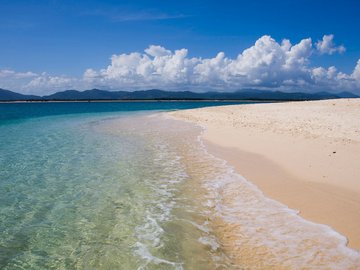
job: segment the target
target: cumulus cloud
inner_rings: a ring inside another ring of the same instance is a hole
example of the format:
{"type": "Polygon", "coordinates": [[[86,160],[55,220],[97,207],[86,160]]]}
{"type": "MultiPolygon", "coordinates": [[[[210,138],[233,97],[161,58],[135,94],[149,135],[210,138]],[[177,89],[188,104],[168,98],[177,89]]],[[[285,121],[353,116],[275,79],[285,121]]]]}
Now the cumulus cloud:
{"type": "Polygon", "coordinates": [[[41,74],[31,79],[25,86],[26,89],[52,89],[50,90],[55,91],[62,90],[72,88],[77,85],[79,85],[79,83],[77,79],[64,76],[52,76],[44,72],[44,73],[41,74]]]}
{"type": "Polygon", "coordinates": [[[81,85],[81,79],[72,78],[64,76],[52,76],[44,72],[45,73],[38,74],[30,71],[24,72],[17,72],[13,70],[7,69],[2,69],[0,72],[0,88],[9,89],[15,91],[24,93],[41,94],[48,94],[49,92],[53,92],[70,88],[81,85]]]}
{"type": "Polygon", "coordinates": [[[356,80],[360,83],[360,58],[357,62],[357,64],[352,74],[351,75],[352,78],[356,80]]]}
{"type": "Polygon", "coordinates": [[[105,68],[97,71],[90,69],[84,73],[84,80],[96,85],[106,85],[116,89],[123,88],[130,89],[148,87],[157,87],[169,89],[180,89],[186,87],[192,89],[199,89],[204,90],[208,89],[229,90],[247,87],[253,87],[289,90],[324,90],[347,90],[356,89],[359,75],[354,71],[354,75],[347,75],[338,71],[333,67],[327,68],[310,66],[310,59],[312,54],[321,47],[323,52],[342,51],[341,47],[334,47],[332,42],[333,36],[325,36],[320,46],[317,42],[315,50],[311,38],[307,38],[294,45],[285,38],[280,44],[270,36],[265,35],[258,39],[253,46],[246,49],[235,58],[228,58],[222,51],[212,58],[188,57],[188,51],[184,49],[171,51],[159,46],[151,46],[142,53],[136,52],[128,54],[112,55],[110,64],[105,68]]]}
{"type": "Polygon", "coordinates": [[[338,46],[335,46],[334,41],[333,43],[334,35],[330,34],[332,35],[324,35],[322,40],[320,40],[316,43],[316,47],[320,54],[329,54],[331,55],[335,53],[341,53],[345,52],[346,48],[342,45],[338,46]]]}
{"type": "Polygon", "coordinates": [[[29,71],[27,72],[15,72],[14,70],[6,69],[2,69],[4,70],[0,70],[0,78],[11,78],[18,79],[27,78],[31,78],[37,76],[37,74],[29,71]]]}
{"type": "Polygon", "coordinates": [[[17,72],[13,70],[9,69],[0,69],[0,88],[11,89],[15,91],[17,91],[21,90],[22,92],[26,92],[23,86],[38,75],[38,74],[29,71],[25,72],[17,72]]]}
{"type": "Polygon", "coordinates": [[[0,82],[3,76],[17,77],[28,76],[20,89],[32,89],[52,91],[72,88],[81,89],[98,88],[120,90],[130,90],[152,88],[160,88],[170,90],[177,90],[190,89],[194,91],[216,90],[221,91],[227,91],[250,87],[265,89],[276,89],[290,91],[313,91],[326,90],[341,91],[348,90],[359,93],[360,83],[360,59],[351,75],[339,71],[333,66],[328,68],[311,66],[311,56],[316,52],[330,53],[339,52],[345,50],[334,46],[332,35],[324,36],[323,40],[313,44],[311,38],[302,39],[298,44],[292,44],[286,38],[279,43],[270,36],[266,35],[258,39],[254,45],[246,49],[233,58],[227,57],[224,52],[219,52],[213,58],[188,57],[188,49],[169,50],[161,46],[151,45],[142,52],[134,52],[126,54],[116,54],[112,55],[108,66],[98,70],[88,68],[84,73],[82,78],[74,78],[63,76],[51,76],[45,73],[40,74],[28,73],[18,73],[11,71],[0,71],[0,82]]]}

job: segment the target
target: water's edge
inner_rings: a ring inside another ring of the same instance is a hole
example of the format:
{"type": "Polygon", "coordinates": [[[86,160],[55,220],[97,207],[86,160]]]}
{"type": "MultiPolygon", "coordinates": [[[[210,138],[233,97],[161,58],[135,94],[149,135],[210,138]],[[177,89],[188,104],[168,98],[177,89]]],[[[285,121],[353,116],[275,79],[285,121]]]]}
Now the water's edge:
{"type": "Polygon", "coordinates": [[[225,173],[217,179],[220,183],[205,183],[212,191],[217,201],[219,210],[217,214],[220,218],[217,235],[221,239],[223,247],[227,255],[231,257],[235,264],[240,265],[246,269],[259,269],[299,269],[316,267],[316,269],[350,269],[360,269],[360,252],[347,246],[347,238],[336,231],[328,225],[316,223],[305,219],[300,216],[298,211],[291,209],[287,206],[273,199],[266,197],[260,189],[242,176],[225,160],[218,158],[208,151],[203,140],[206,130],[205,126],[186,120],[177,118],[170,114],[163,115],[164,118],[190,123],[202,130],[198,137],[198,141],[204,153],[212,158],[215,163],[219,163],[223,165],[225,173]],[[250,206],[251,213],[247,212],[243,205],[250,206]],[[246,228],[248,225],[260,227],[258,229],[246,228]],[[247,189],[254,193],[249,196],[247,189]],[[259,217],[258,213],[265,216],[259,217]],[[281,239],[282,236],[288,239],[281,239]],[[248,216],[243,219],[243,215],[248,216]],[[259,222],[254,222],[257,218],[259,222]],[[261,256],[257,255],[260,251],[261,256]]]}
{"type": "Polygon", "coordinates": [[[223,160],[211,155],[202,141],[203,127],[171,118],[165,113],[144,112],[66,115],[43,117],[11,122],[0,126],[0,255],[0,268],[5,269],[223,269],[301,269],[305,268],[328,269],[357,269],[360,264],[360,254],[346,247],[346,239],[327,226],[308,222],[284,205],[265,197],[259,189],[241,176],[223,160]]]}

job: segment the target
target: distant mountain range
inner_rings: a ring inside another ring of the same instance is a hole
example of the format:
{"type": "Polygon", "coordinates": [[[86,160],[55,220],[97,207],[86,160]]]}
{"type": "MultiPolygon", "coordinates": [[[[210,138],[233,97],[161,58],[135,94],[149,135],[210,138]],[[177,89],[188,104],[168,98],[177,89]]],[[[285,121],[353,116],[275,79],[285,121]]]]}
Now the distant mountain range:
{"type": "Polygon", "coordinates": [[[277,100],[281,101],[314,100],[344,98],[357,98],[358,96],[349,92],[333,93],[325,92],[310,93],[296,92],[292,93],[277,91],[266,91],[254,89],[245,89],[233,92],[211,92],[197,93],[189,91],[167,91],[155,89],[129,92],[127,91],[109,91],[96,89],[86,90],[85,91],[69,90],[58,92],[51,95],[44,96],[28,95],[21,94],[0,88],[0,101],[77,101],[100,100],[277,100]]]}
{"type": "Polygon", "coordinates": [[[31,95],[25,95],[14,92],[8,90],[2,89],[0,87],[0,100],[3,101],[11,101],[16,100],[14,101],[21,100],[36,100],[41,98],[39,96],[31,95]]]}

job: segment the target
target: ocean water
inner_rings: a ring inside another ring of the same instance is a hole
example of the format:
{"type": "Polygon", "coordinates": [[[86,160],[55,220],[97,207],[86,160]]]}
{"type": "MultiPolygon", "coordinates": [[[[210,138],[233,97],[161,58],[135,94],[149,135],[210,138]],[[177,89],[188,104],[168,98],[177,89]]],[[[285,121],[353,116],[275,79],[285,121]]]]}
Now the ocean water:
{"type": "Polygon", "coordinates": [[[207,152],[201,140],[202,127],[171,119],[161,112],[169,110],[212,105],[220,103],[170,103],[118,103],[0,104],[1,117],[0,126],[0,269],[354,269],[360,269],[360,256],[358,252],[346,247],[346,238],[324,225],[309,222],[298,216],[296,211],[264,196],[260,190],[238,174],[222,160],[218,159],[207,152]]]}
{"type": "Polygon", "coordinates": [[[187,198],[180,193],[185,184],[191,182],[176,147],[170,144],[171,138],[175,133],[185,140],[189,125],[174,125],[171,134],[167,132],[168,127],[157,127],[144,117],[159,111],[232,103],[186,102],[140,102],[136,103],[60,103],[0,104],[0,269],[215,269],[227,264],[225,256],[219,251],[201,243],[199,239],[214,241],[209,228],[205,227],[203,214],[196,209],[198,202],[193,198],[187,198]]]}
{"type": "Polygon", "coordinates": [[[60,102],[52,103],[54,102],[31,103],[0,103],[0,124],[6,123],[10,121],[39,117],[55,115],[62,115],[79,114],[92,113],[90,114],[103,113],[114,114],[119,113],[143,111],[166,110],[188,109],[209,106],[215,106],[237,104],[247,103],[245,102],[230,102],[232,101],[224,102],[220,101],[216,102],[206,101],[193,101],[195,102],[187,101],[180,102],[164,101],[140,101],[138,102],[60,102]]]}

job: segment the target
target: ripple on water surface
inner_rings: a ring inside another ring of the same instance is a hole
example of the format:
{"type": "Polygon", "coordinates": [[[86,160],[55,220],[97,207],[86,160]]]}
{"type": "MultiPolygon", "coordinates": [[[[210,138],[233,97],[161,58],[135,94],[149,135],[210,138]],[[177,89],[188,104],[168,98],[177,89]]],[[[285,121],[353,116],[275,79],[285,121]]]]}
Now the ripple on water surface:
{"type": "Polygon", "coordinates": [[[114,119],[97,116],[57,117],[30,120],[22,123],[1,126],[0,141],[0,186],[0,268],[5,269],[23,268],[28,269],[360,269],[359,253],[346,247],[346,239],[326,226],[307,222],[285,206],[267,198],[253,185],[237,174],[222,161],[208,154],[199,139],[201,129],[189,124],[157,116],[125,116],[114,119]]]}
{"type": "Polygon", "coordinates": [[[0,268],[5,269],[146,269],[212,269],[230,266],[221,252],[210,248],[197,240],[211,235],[211,228],[203,229],[205,219],[200,212],[196,210],[197,200],[190,200],[180,192],[191,177],[187,174],[183,159],[169,140],[168,134],[164,136],[151,122],[143,123],[147,118],[136,117],[132,118],[121,117],[115,120],[98,117],[49,117],[49,118],[29,120],[21,123],[6,125],[1,127],[0,218],[0,268]],[[224,258],[217,261],[212,258],[224,258]]]}

